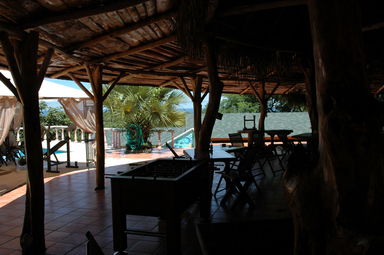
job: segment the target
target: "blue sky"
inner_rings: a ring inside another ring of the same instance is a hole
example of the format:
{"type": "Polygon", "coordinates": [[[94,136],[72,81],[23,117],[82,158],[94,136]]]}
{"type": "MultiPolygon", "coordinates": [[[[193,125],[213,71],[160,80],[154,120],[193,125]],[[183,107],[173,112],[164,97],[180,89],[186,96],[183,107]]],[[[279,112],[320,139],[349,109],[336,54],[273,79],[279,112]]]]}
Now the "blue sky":
{"type": "MultiPolygon", "coordinates": [[[[77,89],[80,89],[76,83],[70,80],[50,79],[48,78],[44,79],[53,82],[70,87],[77,89]]],[[[188,110],[193,108],[193,105],[190,99],[186,96],[185,97],[185,103],[181,104],[180,104],[178,108],[182,110],[188,110]]],[[[46,102],[48,103],[47,104],[52,107],[58,107],[61,105],[55,100],[50,100],[46,102]]],[[[208,102],[208,95],[203,102],[203,108],[208,102]]],[[[91,87],[89,83],[83,83],[83,84],[86,88],[90,89],[91,87]]]]}

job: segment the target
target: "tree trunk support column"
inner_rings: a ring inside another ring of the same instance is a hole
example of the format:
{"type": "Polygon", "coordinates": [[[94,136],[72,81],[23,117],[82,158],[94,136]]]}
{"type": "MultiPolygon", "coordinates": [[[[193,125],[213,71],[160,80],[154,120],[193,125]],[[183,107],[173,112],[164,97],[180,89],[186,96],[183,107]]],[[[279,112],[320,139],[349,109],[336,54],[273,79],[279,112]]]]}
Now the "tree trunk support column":
{"type": "Polygon", "coordinates": [[[105,189],[104,173],[105,175],[105,147],[103,119],[103,102],[102,79],[102,67],[99,65],[87,65],[86,67],[88,75],[89,80],[92,88],[95,108],[96,130],[96,183],[96,189],[105,189]]]}
{"type": "Polygon", "coordinates": [[[105,147],[103,119],[103,102],[108,96],[118,82],[125,73],[121,73],[111,82],[109,87],[103,95],[102,78],[102,67],[99,65],[86,65],[85,67],[87,71],[88,77],[92,88],[93,94],[71,73],[66,74],[89,96],[89,98],[94,102],[95,108],[96,130],[96,190],[100,189],[104,189],[105,185],[104,183],[105,163],[105,147]]]}
{"type": "Polygon", "coordinates": [[[20,243],[24,254],[45,254],[44,219],[45,201],[43,174],[43,160],[41,140],[41,133],[39,113],[39,103],[38,92],[40,88],[53,53],[53,49],[49,49],[42,64],[38,67],[37,63],[38,55],[38,42],[39,38],[38,33],[32,32],[24,37],[22,41],[15,41],[11,44],[7,33],[1,33],[1,43],[8,62],[9,68],[15,83],[15,86],[6,78],[2,75],[2,79],[7,87],[13,92],[16,97],[23,105],[24,129],[24,135],[27,166],[28,170],[25,213],[23,227],[20,239],[20,243]]]}
{"type": "Polygon", "coordinates": [[[202,114],[202,102],[205,98],[201,96],[202,88],[202,77],[198,75],[194,81],[194,97],[192,101],[193,101],[194,121],[194,125],[195,143],[195,147],[198,147],[201,126],[202,114]]]}
{"type": "Polygon", "coordinates": [[[304,72],[306,90],[305,91],[306,103],[310,120],[312,133],[311,146],[312,149],[317,150],[318,144],[318,113],[317,108],[316,89],[315,72],[313,64],[313,60],[312,63],[303,63],[303,74],[304,72]]]}
{"type": "MultiPolygon", "coordinates": [[[[361,11],[358,0],[309,0],[308,5],[312,36],[316,78],[316,89],[318,112],[319,140],[319,158],[316,168],[313,161],[294,169],[296,176],[300,176],[297,186],[293,210],[295,225],[305,234],[296,247],[296,254],[383,254],[381,238],[384,234],[384,206],[382,200],[384,192],[384,182],[382,176],[384,169],[384,159],[382,155],[382,140],[380,134],[382,126],[383,106],[373,98],[369,91],[365,70],[360,19],[361,11]]],[[[306,161],[305,156],[297,162],[306,161]]]]}
{"type": "Polygon", "coordinates": [[[198,147],[201,125],[201,117],[202,109],[201,104],[208,92],[208,90],[204,93],[203,97],[201,94],[202,90],[202,77],[200,76],[196,76],[196,78],[192,80],[193,94],[192,94],[190,89],[189,89],[185,80],[183,77],[180,77],[181,82],[182,80],[183,87],[182,87],[174,81],[175,86],[185,93],[191,100],[193,104],[194,122],[195,147],[198,147]]]}
{"type": "Polygon", "coordinates": [[[205,46],[205,54],[206,62],[208,70],[209,86],[209,100],[205,116],[200,130],[199,141],[196,148],[195,154],[198,159],[205,159],[209,158],[210,141],[213,129],[220,105],[220,101],[224,85],[219,79],[217,67],[217,57],[212,42],[208,41],[205,46]]]}

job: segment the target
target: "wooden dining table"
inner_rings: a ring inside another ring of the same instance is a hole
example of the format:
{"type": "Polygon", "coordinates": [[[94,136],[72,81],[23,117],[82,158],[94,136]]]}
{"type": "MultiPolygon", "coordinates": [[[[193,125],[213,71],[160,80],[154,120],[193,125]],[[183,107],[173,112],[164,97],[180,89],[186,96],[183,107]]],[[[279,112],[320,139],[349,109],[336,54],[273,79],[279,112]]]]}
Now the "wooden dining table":
{"type": "MultiPolygon", "coordinates": [[[[219,145],[217,146],[212,146],[213,150],[209,153],[211,162],[212,161],[221,162],[225,162],[232,161],[236,159],[234,155],[231,154],[227,151],[225,150],[229,150],[232,148],[230,147],[223,147],[219,145]]],[[[189,149],[187,149],[183,151],[184,155],[193,159],[195,159],[195,149],[193,148],[189,149]]],[[[241,147],[237,147],[235,148],[239,148],[241,147]]]]}
{"type": "MultiPolygon", "coordinates": [[[[273,129],[271,130],[265,130],[264,133],[268,134],[271,138],[271,144],[273,145],[275,141],[275,138],[276,136],[280,138],[283,137],[287,137],[291,132],[292,134],[293,130],[287,129],[273,129]]],[[[237,131],[240,133],[246,133],[248,136],[248,146],[252,145],[254,141],[255,134],[261,133],[260,132],[260,130],[254,129],[245,129],[237,131]]]]}

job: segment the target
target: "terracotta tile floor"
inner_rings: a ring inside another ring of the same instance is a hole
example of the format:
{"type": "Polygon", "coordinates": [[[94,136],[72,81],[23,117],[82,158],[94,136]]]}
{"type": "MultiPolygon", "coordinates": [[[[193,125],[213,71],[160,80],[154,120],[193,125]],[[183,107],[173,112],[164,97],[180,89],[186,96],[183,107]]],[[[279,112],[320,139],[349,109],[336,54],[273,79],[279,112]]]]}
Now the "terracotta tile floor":
{"type": "MultiPolygon", "coordinates": [[[[52,179],[45,184],[46,203],[45,216],[45,223],[47,254],[67,254],[71,255],[80,254],[86,254],[85,248],[86,240],[85,233],[90,230],[106,254],[113,254],[112,233],[112,222],[110,184],[107,178],[106,183],[106,189],[95,191],[95,170],[74,172],[52,179]]],[[[289,213],[282,195],[282,190],[279,177],[266,178],[261,182],[262,194],[254,191],[253,195],[257,201],[256,208],[250,211],[245,207],[240,207],[233,210],[221,207],[219,203],[222,194],[218,194],[217,199],[212,199],[211,211],[212,215],[212,222],[240,221],[264,218],[280,218],[289,217],[289,213]]],[[[24,197],[25,187],[23,186],[0,197],[0,254],[21,254],[19,240],[24,212],[24,197]]],[[[165,254],[163,240],[156,237],[127,235],[128,243],[128,251],[130,255],[165,254]]],[[[193,206],[184,216],[182,222],[182,254],[201,254],[194,227],[198,206],[193,206]]],[[[158,218],[129,215],[127,221],[131,228],[136,228],[142,230],[156,230],[158,226],[158,218]]],[[[112,174],[128,168],[125,164],[106,168],[106,174],[112,174]]],[[[216,185],[218,177],[214,179],[213,189],[216,185]]]]}

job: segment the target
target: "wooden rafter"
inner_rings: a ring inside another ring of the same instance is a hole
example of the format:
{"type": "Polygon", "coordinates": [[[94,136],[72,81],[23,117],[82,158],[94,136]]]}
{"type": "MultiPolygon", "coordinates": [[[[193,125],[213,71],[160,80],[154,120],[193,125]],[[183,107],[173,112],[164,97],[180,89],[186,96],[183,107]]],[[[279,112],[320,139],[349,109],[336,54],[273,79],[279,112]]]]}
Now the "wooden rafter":
{"type": "Polygon", "coordinates": [[[257,99],[260,101],[262,100],[262,95],[260,95],[260,94],[257,90],[254,84],[250,82],[249,81],[249,85],[257,99]]]}
{"type": "MultiPolygon", "coordinates": [[[[151,71],[139,70],[125,69],[123,70],[127,73],[141,75],[157,76],[174,77],[193,77],[194,75],[194,74],[183,72],[167,72],[151,71]]],[[[112,71],[120,71],[113,68],[105,67],[104,69],[112,71]]]]}
{"type": "Polygon", "coordinates": [[[281,84],[279,81],[272,90],[268,96],[266,100],[268,101],[271,97],[272,96],[273,96],[276,91],[281,84]]]}
{"type": "Polygon", "coordinates": [[[94,100],[94,96],[92,94],[77,78],[70,73],[66,74],[84,91],[88,96],[90,99],[94,100]]]}
{"type": "Polygon", "coordinates": [[[383,85],[374,93],[377,94],[378,94],[382,92],[383,90],[384,92],[384,85],[383,85]]]}
{"type": "Polygon", "coordinates": [[[78,66],[74,66],[66,69],[57,73],[55,73],[49,76],[49,77],[55,79],[53,78],[57,78],[64,75],[68,75],[69,73],[77,71],[83,69],[85,69],[85,65],[76,65],[78,66]]]}
{"type": "Polygon", "coordinates": [[[158,65],[154,66],[154,67],[147,68],[144,70],[162,70],[172,66],[174,66],[184,62],[185,61],[185,57],[183,56],[178,58],[177,58],[168,62],[158,65]]]}
{"type": "MultiPolygon", "coordinates": [[[[0,32],[0,39],[2,46],[4,52],[10,69],[13,70],[19,70],[18,67],[15,56],[14,55],[14,48],[11,43],[8,36],[8,33],[4,32],[0,32]]],[[[22,84],[21,82],[21,78],[20,73],[15,71],[16,72],[12,72],[12,76],[15,84],[22,84]]],[[[15,93],[14,93],[17,98],[18,95],[18,100],[23,104],[24,104],[22,95],[20,90],[18,86],[11,86],[14,87],[17,91],[16,95],[15,93]]],[[[10,86],[9,88],[13,93],[14,91],[10,86]]],[[[4,83],[6,85],[10,83],[4,83]]]]}
{"type": "MultiPolygon", "coordinates": [[[[20,39],[24,38],[27,34],[28,33],[24,31],[12,24],[4,23],[0,22],[0,31],[5,32],[6,32],[15,36],[20,39]]],[[[58,46],[51,43],[40,38],[39,39],[39,43],[41,46],[45,46],[47,48],[52,48],[56,51],[75,61],[80,63],[85,62],[83,59],[74,56],[66,52],[65,50],[58,46]]]]}
{"type": "Polygon", "coordinates": [[[82,18],[109,12],[115,11],[137,5],[148,0],[121,0],[119,1],[115,1],[105,2],[102,4],[97,4],[97,5],[80,8],[66,10],[62,12],[54,12],[47,14],[42,14],[40,13],[38,17],[32,17],[27,20],[21,22],[23,25],[20,26],[23,30],[54,23],[64,21],[82,18]],[[44,18],[37,18],[42,17],[44,18]]]}
{"type": "Polygon", "coordinates": [[[104,101],[108,96],[115,86],[120,80],[123,76],[124,74],[122,71],[117,78],[113,80],[113,81],[110,85],[106,92],[104,94],[102,100],[104,101]]]}
{"type": "Polygon", "coordinates": [[[184,89],[184,90],[187,94],[187,96],[191,98],[193,101],[194,99],[194,97],[191,93],[190,89],[189,89],[185,80],[184,77],[180,77],[180,79],[183,85],[184,89]]]}
{"type": "MultiPolygon", "coordinates": [[[[41,87],[41,85],[43,81],[48,67],[51,60],[52,56],[54,52],[55,51],[51,48],[49,48],[46,53],[45,56],[43,63],[40,68],[38,75],[38,85],[39,83],[41,87]]],[[[40,89],[40,87],[38,88],[40,89]]]]}
{"type": "Polygon", "coordinates": [[[247,92],[251,89],[251,86],[248,86],[248,87],[241,91],[240,94],[241,95],[245,94],[247,92]]]}
{"type": "Polygon", "coordinates": [[[297,86],[298,86],[298,83],[296,83],[294,84],[283,92],[283,94],[286,94],[290,92],[297,86]]]}
{"type": "Polygon", "coordinates": [[[108,39],[124,34],[131,32],[143,27],[171,17],[175,17],[176,13],[175,11],[169,11],[164,13],[146,18],[138,22],[133,24],[129,24],[123,27],[116,29],[111,30],[104,33],[96,36],[86,41],[80,42],[81,43],[76,43],[65,48],[65,50],[70,52],[74,50],[90,46],[108,39]]]}
{"type": "Polygon", "coordinates": [[[201,96],[201,101],[203,101],[208,94],[209,92],[209,87],[207,87],[202,97],[201,96]]]}
{"type": "MultiPolygon", "coordinates": [[[[157,70],[161,70],[171,66],[177,65],[179,63],[183,62],[185,58],[186,57],[181,57],[174,60],[172,60],[168,62],[163,63],[159,65],[155,65],[150,67],[147,67],[140,70],[135,70],[136,72],[143,71],[157,70]]],[[[134,73],[130,73],[128,70],[128,74],[125,74],[122,78],[128,79],[134,73]]],[[[138,74],[137,72],[136,74],[138,74]]]]}
{"type": "Polygon", "coordinates": [[[179,85],[176,81],[172,81],[172,84],[177,88],[182,91],[189,97],[190,97],[191,101],[192,99],[188,94],[188,93],[185,89],[185,88],[179,85]]]}
{"type": "Polygon", "coordinates": [[[126,51],[114,54],[91,61],[90,62],[98,63],[107,62],[130,55],[156,47],[173,41],[176,41],[177,39],[176,35],[172,35],[146,44],[135,47],[132,48],[126,51]]]}
{"type": "Polygon", "coordinates": [[[236,7],[226,10],[223,11],[218,14],[221,16],[229,16],[238,15],[255,12],[273,9],[286,7],[303,5],[307,4],[307,0],[286,0],[280,1],[281,0],[277,1],[262,3],[258,3],[248,4],[236,7]]]}
{"type": "MultiPolygon", "coordinates": [[[[99,63],[111,61],[121,57],[125,57],[145,50],[150,49],[169,42],[176,40],[176,36],[170,36],[150,43],[131,48],[131,49],[127,50],[127,51],[101,58],[95,59],[88,62],[92,63],[99,63]]],[[[50,75],[50,78],[57,78],[61,76],[65,75],[71,72],[77,71],[85,68],[85,65],[80,65],[72,67],[71,67],[60,72],[50,75]]]]}
{"type": "Polygon", "coordinates": [[[6,77],[0,72],[0,79],[3,83],[14,95],[19,102],[20,100],[20,98],[17,90],[15,86],[11,83],[10,79],[9,79],[6,77]]]}

